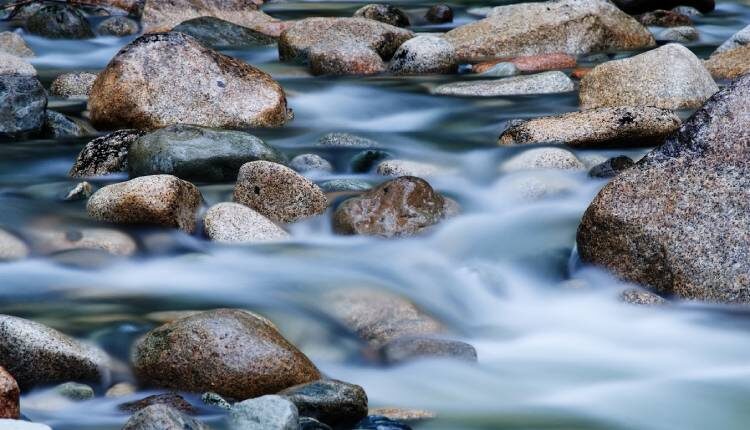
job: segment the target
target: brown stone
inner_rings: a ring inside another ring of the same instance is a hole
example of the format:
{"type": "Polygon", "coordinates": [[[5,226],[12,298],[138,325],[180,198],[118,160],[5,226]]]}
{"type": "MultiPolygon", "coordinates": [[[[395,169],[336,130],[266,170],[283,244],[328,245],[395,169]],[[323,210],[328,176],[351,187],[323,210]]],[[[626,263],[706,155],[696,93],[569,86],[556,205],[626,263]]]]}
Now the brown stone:
{"type": "Polygon", "coordinates": [[[686,15],[670,10],[655,10],[636,16],[636,18],[642,25],[647,26],[671,27],[692,26],[693,24],[692,20],[686,15]]]}
{"type": "Polygon", "coordinates": [[[553,53],[547,54],[498,59],[480,63],[473,66],[472,70],[476,73],[482,73],[487,71],[497,64],[503,62],[512,62],[520,72],[532,73],[553,70],[568,69],[576,67],[577,63],[576,58],[571,55],[563,53],[553,53]]]}
{"type": "Polygon", "coordinates": [[[20,391],[17,383],[15,380],[4,368],[0,367],[0,419],[18,419],[20,416],[20,391]]]}
{"type": "Polygon", "coordinates": [[[149,396],[139,400],[123,403],[118,406],[119,409],[126,412],[133,413],[153,405],[166,405],[179,411],[194,414],[198,411],[194,407],[181,396],[179,394],[171,392],[173,393],[166,393],[149,396]]]}
{"type": "Polygon", "coordinates": [[[579,68],[575,68],[571,73],[571,78],[579,80],[583,79],[593,68],[583,67],[579,68]]]}
{"type": "Polygon", "coordinates": [[[750,45],[747,45],[726,51],[713,53],[708,59],[704,61],[704,65],[715,79],[733,79],[750,72],[750,45]]]}
{"type": "Polygon", "coordinates": [[[147,0],[67,0],[68,3],[75,5],[94,6],[113,7],[124,11],[135,16],[140,16],[143,12],[144,6],[147,0]]]}
{"type": "Polygon", "coordinates": [[[310,48],[308,60],[312,74],[317,75],[371,75],[385,72],[386,66],[381,57],[373,50],[366,46],[346,43],[334,46],[321,45],[310,48]]]}
{"type": "Polygon", "coordinates": [[[235,24],[255,30],[267,35],[278,37],[287,26],[287,24],[262,12],[258,8],[262,1],[255,0],[147,0],[143,12],[142,24],[146,33],[151,33],[168,31],[184,21],[205,16],[215,17],[235,24]]]}

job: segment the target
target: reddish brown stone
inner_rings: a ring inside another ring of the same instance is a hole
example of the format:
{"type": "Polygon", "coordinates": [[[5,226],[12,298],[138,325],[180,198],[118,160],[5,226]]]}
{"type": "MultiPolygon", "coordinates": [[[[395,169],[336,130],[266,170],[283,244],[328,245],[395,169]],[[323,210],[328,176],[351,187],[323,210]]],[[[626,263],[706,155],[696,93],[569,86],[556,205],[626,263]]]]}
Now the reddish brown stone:
{"type": "Polygon", "coordinates": [[[20,416],[20,411],[19,400],[20,394],[18,385],[15,380],[4,368],[0,367],[0,418],[5,419],[18,419],[20,416]]]}
{"type": "Polygon", "coordinates": [[[547,54],[510,58],[503,58],[484,62],[474,65],[472,70],[477,73],[482,73],[488,70],[497,64],[503,62],[511,62],[517,67],[519,71],[529,73],[572,68],[576,67],[577,63],[575,57],[562,53],[547,54]]]}
{"type": "Polygon", "coordinates": [[[577,68],[572,71],[571,76],[573,79],[577,79],[579,80],[581,79],[593,69],[591,68],[577,68]]]}

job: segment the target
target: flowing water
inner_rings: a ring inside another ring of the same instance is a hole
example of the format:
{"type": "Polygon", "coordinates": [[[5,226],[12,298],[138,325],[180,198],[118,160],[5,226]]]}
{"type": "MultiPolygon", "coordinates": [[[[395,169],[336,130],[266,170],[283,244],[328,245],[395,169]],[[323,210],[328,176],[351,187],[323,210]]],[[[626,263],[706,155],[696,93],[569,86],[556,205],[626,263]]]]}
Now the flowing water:
{"type": "MultiPolygon", "coordinates": [[[[317,138],[330,131],[348,131],[375,139],[399,158],[435,162],[450,172],[430,180],[435,188],[459,201],[464,212],[426,236],[399,240],[334,236],[329,215],[292,226],[292,240],[278,244],[241,247],[212,244],[198,236],[157,229],[125,228],[139,241],[140,253],[128,259],[105,258],[96,254],[33,258],[0,265],[0,312],[32,318],[99,345],[117,357],[127,361],[131,341],[157,324],[147,315],[153,311],[243,307],[265,314],[328,375],[364,386],[372,406],[396,406],[434,410],[439,418],[417,425],[421,429],[746,429],[750,420],[750,317],[745,309],[682,303],[661,307],[640,307],[622,304],[617,296],[626,286],[603,271],[581,266],[575,255],[575,233],[581,215],[605,181],[589,178],[585,172],[540,171],[503,174],[497,166],[520,150],[495,146],[506,121],[577,110],[576,94],[477,99],[431,96],[431,86],[467,77],[309,77],[302,67],[280,64],[274,48],[225,51],[271,73],[286,90],[296,119],[282,129],[256,131],[259,136],[290,155],[315,151],[334,162],[336,173],[313,179],[358,178],[376,183],[383,178],[347,172],[347,161],[356,151],[315,148],[317,138]],[[393,367],[377,366],[362,358],[360,342],[325,315],[324,291],[344,287],[367,287],[400,293],[443,321],[458,337],[477,347],[478,364],[446,360],[423,360],[393,367]],[[555,189],[555,193],[531,200],[518,185],[537,180],[555,189]]],[[[59,203],[58,194],[72,183],[65,175],[87,138],[3,143],[0,147],[0,224],[22,234],[40,226],[89,226],[83,202],[59,203]]],[[[60,429],[118,429],[128,417],[115,408],[123,399],[98,398],[82,403],[48,402],[43,390],[24,395],[21,406],[28,417],[60,429]]],[[[51,41],[23,34],[37,55],[33,61],[46,85],[62,71],[102,69],[117,50],[133,38],[100,38],[90,41],[51,41]]],[[[689,46],[703,56],[750,21],[750,6],[721,0],[715,13],[696,20],[703,39],[689,46]]],[[[310,16],[349,16],[362,4],[335,2],[284,2],[265,5],[264,10],[284,20],[310,16]]],[[[477,18],[467,11],[486,2],[456,2],[456,22],[448,25],[415,28],[419,31],[441,31],[477,18]]],[[[231,199],[232,184],[201,186],[207,204],[231,199]]],[[[69,115],[84,115],[85,103],[52,99],[50,106],[69,115]]],[[[644,151],[578,151],[579,158],[625,154],[638,158],[644,151]]],[[[404,2],[396,4],[416,14],[429,2],[404,2]]],[[[94,181],[98,186],[121,178],[94,181]]],[[[142,398],[148,392],[140,392],[126,399],[142,398]]]]}

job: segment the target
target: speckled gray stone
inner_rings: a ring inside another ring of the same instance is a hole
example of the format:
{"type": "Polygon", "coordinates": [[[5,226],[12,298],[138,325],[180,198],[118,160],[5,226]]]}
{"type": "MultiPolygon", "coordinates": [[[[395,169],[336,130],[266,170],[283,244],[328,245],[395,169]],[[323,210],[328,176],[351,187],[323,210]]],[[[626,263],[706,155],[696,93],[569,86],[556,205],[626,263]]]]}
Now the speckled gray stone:
{"type": "Polygon", "coordinates": [[[651,292],[642,289],[634,288],[629,288],[622,292],[619,297],[621,301],[628,304],[637,305],[653,306],[658,305],[664,305],[668,303],[665,299],[651,292]]]}
{"type": "Polygon", "coordinates": [[[393,56],[389,65],[389,71],[394,74],[401,75],[434,74],[445,74],[456,73],[458,66],[458,61],[455,49],[452,44],[443,38],[434,36],[418,36],[407,41],[400,46],[393,56]]]}
{"type": "Polygon", "coordinates": [[[545,148],[532,148],[510,158],[501,165],[500,170],[504,172],[513,172],[526,170],[547,169],[576,170],[583,170],[586,166],[571,152],[561,148],[543,147],[545,148]]]}
{"type": "Polygon", "coordinates": [[[127,159],[128,151],[132,143],[145,133],[144,131],[127,129],[114,132],[90,141],[81,151],[78,156],[68,175],[72,177],[86,177],[99,176],[121,172],[126,172],[128,169],[127,159]]]}
{"type": "Polygon", "coordinates": [[[632,50],[654,46],[655,41],[647,29],[606,0],[560,0],[554,1],[516,4],[496,7],[490,11],[487,18],[461,26],[446,33],[445,38],[455,46],[461,61],[481,61],[488,58],[498,58],[561,52],[571,54],[584,54],[592,52],[632,50]]]}
{"type": "Polygon", "coordinates": [[[656,34],[656,39],[661,42],[672,42],[683,43],[695,41],[699,39],[700,35],[697,29],[691,26],[681,26],[679,27],[673,27],[662,30],[656,34]]]}
{"type": "Polygon", "coordinates": [[[32,65],[25,59],[6,52],[0,51],[0,75],[36,76],[37,72],[33,65],[32,65]]]}
{"type": "Polygon", "coordinates": [[[72,381],[97,382],[108,376],[110,360],[104,352],[93,346],[82,343],[54,329],[32,321],[7,315],[0,315],[0,336],[3,340],[0,344],[0,365],[13,375],[23,392],[24,391],[38,385],[72,381]]]}
{"type": "Polygon", "coordinates": [[[234,405],[227,420],[229,430],[299,430],[299,417],[297,409],[290,401],[280,396],[274,395],[266,395],[258,398],[243,401],[234,405]]]}
{"type": "Polygon", "coordinates": [[[234,200],[251,208],[273,221],[289,223],[324,213],[328,205],[327,198],[320,188],[309,180],[288,167],[279,164],[266,161],[255,161],[243,165],[240,170],[234,192],[234,200]]]}
{"type": "Polygon", "coordinates": [[[715,95],[660,147],[651,152],[633,167],[623,172],[602,189],[586,211],[579,227],[577,240],[580,257],[585,262],[607,268],[623,279],[649,286],[658,294],[675,295],[682,298],[727,303],[750,303],[750,259],[747,254],[750,236],[750,166],[747,162],[747,149],[750,144],[750,105],[746,102],[750,96],[750,76],[746,75],[736,80],[715,95]]]}
{"type": "Polygon", "coordinates": [[[389,4],[368,4],[356,10],[353,16],[363,18],[374,20],[398,27],[408,27],[410,23],[408,16],[401,10],[389,4]]]}
{"type": "Polygon", "coordinates": [[[382,346],[379,350],[380,355],[385,362],[391,364],[400,363],[417,359],[430,358],[447,358],[473,362],[477,361],[477,353],[475,348],[471,345],[461,341],[425,336],[405,336],[390,341],[382,346]]]}
{"type": "Polygon", "coordinates": [[[45,114],[44,135],[54,138],[75,137],[87,136],[88,132],[82,125],[68,117],[58,112],[47,109],[45,114]]]}
{"type": "Polygon", "coordinates": [[[380,143],[372,139],[347,133],[337,132],[329,133],[320,137],[317,143],[318,146],[333,147],[376,148],[381,146],[380,143]]]}
{"type": "Polygon", "coordinates": [[[133,414],[125,424],[122,430],[211,430],[208,426],[197,420],[169,406],[161,404],[157,404],[144,408],[133,414]]]}
{"type": "Polygon", "coordinates": [[[586,109],[599,107],[628,106],[651,106],[669,109],[685,109],[698,107],[717,91],[718,87],[702,63],[690,50],[679,44],[668,44],[656,49],[626,59],[610,61],[596,67],[584,76],[581,81],[579,94],[581,108],[586,109]]]}
{"type": "Polygon", "coordinates": [[[65,229],[35,228],[27,229],[26,234],[34,250],[41,254],[47,254],[76,249],[89,249],[105,251],[114,255],[121,255],[125,256],[134,254],[137,249],[136,242],[128,235],[115,229],[97,228],[79,228],[72,227],[65,229]]]}
{"type": "Polygon", "coordinates": [[[480,76],[487,77],[508,77],[518,75],[520,72],[516,65],[511,62],[501,62],[496,64],[489,69],[479,74],[480,76]]]}
{"type": "Polygon", "coordinates": [[[445,173],[445,169],[440,166],[431,163],[409,160],[394,159],[390,160],[386,160],[378,164],[376,171],[377,175],[394,177],[403,176],[430,177],[441,173],[445,173]]]}
{"type": "Polygon", "coordinates": [[[311,417],[332,427],[339,428],[349,428],[368,415],[368,398],[363,388],[357,385],[331,379],[327,379],[294,386],[281,391],[278,394],[292,402],[296,407],[300,416],[311,417]]]}
{"type": "Polygon", "coordinates": [[[225,20],[263,33],[268,35],[277,37],[286,26],[286,23],[259,10],[260,0],[170,0],[168,1],[146,1],[144,7],[141,21],[144,28],[144,33],[151,33],[169,31],[181,23],[191,19],[209,16],[225,20]]]}
{"type": "Polygon", "coordinates": [[[370,75],[382,73],[386,70],[386,64],[378,53],[365,44],[343,41],[339,43],[320,44],[310,47],[308,54],[308,61],[311,73],[315,75],[370,75]]]}
{"type": "Polygon", "coordinates": [[[290,237],[288,233],[268,219],[252,209],[239,203],[223,202],[210,207],[204,216],[204,231],[211,240],[226,243],[250,243],[280,240],[290,237]]]}
{"type": "Polygon", "coordinates": [[[194,231],[196,222],[195,217],[202,200],[200,192],[193,184],[170,175],[152,175],[137,178],[124,182],[106,186],[98,190],[88,201],[87,207],[88,215],[97,220],[123,224],[147,224],[178,228],[190,233],[194,231]]]}
{"type": "Polygon", "coordinates": [[[45,111],[47,104],[46,92],[38,79],[34,76],[4,75],[0,74],[0,97],[0,139],[9,137],[12,139],[25,134],[39,132],[43,126],[45,118],[45,111]]]}
{"type": "Polygon", "coordinates": [[[137,21],[124,16],[113,16],[102,21],[96,29],[97,34],[101,36],[108,36],[123,37],[136,34],[139,32],[139,26],[137,21]]]}
{"type": "Polygon", "coordinates": [[[560,143],[577,148],[625,147],[652,146],[662,143],[664,139],[681,125],[681,119],[669,110],[650,107],[617,107],[613,108],[600,108],[554,116],[544,117],[524,121],[511,125],[501,135],[498,143],[502,145],[553,143],[560,143]]]}
{"type": "Polygon", "coordinates": [[[22,259],[28,256],[29,250],[25,243],[15,236],[4,230],[0,229],[0,261],[9,261],[22,259]]]}
{"type": "Polygon", "coordinates": [[[713,53],[716,54],[733,50],[750,44],[750,24],[733,35],[727,40],[718,47],[713,53]]]}
{"type": "Polygon", "coordinates": [[[306,153],[295,156],[289,163],[289,167],[299,172],[304,172],[316,170],[326,172],[333,172],[333,167],[330,162],[318,155],[306,153]]]}
{"type": "Polygon", "coordinates": [[[536,74],[517,76],[507,78],[491,80],[472,80],[443,84],[433,89],[433,94],[459,96],[484,96],[482,97],[559,93],[575,91],[575,85],[569,77],[560,71],[550,71],[536,74]]]}
{"type": "Polygon", "coordinates": [[[14,32],[5,31],[0,33],[0,52],[3,52],[20,57],[32,57],[36,54],[30,49],[21,36],[14,32]]]}
{"type": "Polygon", "coordinates": [[[73,72],[71,73],[65,73],[57,76],[51,85],[50,90],[51,95],[62,97],[88,97],[97,75],[92,73],[84,72],[73,72]]]}

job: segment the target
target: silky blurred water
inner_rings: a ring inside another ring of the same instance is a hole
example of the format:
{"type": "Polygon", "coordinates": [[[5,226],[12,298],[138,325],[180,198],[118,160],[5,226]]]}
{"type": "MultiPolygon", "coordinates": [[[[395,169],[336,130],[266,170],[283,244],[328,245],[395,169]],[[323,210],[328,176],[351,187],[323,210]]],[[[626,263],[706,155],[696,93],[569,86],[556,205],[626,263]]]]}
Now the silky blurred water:
{"type": "MultiPolygon", "coordinates": [[[[421,429],[746,429],[750,418],[747,400],[750,393],[750,320],[745,309],[677,302],[667,307],[639,307],[622,304],[617,297],[626,286],[602,271],[581,266],[575,256],[575,232],[582,213],[605,182],[589,178],[585,172],[544,171],[500,173],[498,165],[523,149],[496,147],[496,141],[506,121],[577,110],[577,94],[476,99],[430,96],[430,87],[465,76],[312,78],[303,67],[279,63],[274,48],[224,51],[272,73],[286,90],[296,119],[283,129],[254,132],[290,156],[314,150],[337,166],[334,174],[314,176],[317,182],[335,178],[358,178],[378,184],[381,176],[351,173],[347,161],[358,151],[315,147],[316,140],[327,132],[348,131],[372,138],[397,157],[443,165],[447,173],[429,178],[432,186],[461,203],[464,212],[423,237],[397,240],[333,236],[329,214],[291,226],[291,240],[277,244],[249,246],[215,246],[200,237],[160,229],[122,228],[138,240],[140,252],[129,259],[107,258],[94,268],[78,268],[44,256],[0,265],[0,312],[36,319],[101,346],[126,361],[131,341],[157,324],[146,315],[155,311],[240,306],[266,315],[328,375],[364,386],[372,407],[395,406],[432,410],[439,418],[417,425],[421,429]],[[477,347],[479,361],[475,364],[446,360],[424,360],[392,367],[377,366],[363,358],[361,343],[326,314],[326,303],[320,299],[326,290],[358,286],[401,293],[444,322],[456,336],[477,347]],[[522,190],[531,180],[554,191],[540,198],[531,198],[522,190]]],[[[0,225],[22,235],[41,225],[73,226],[94,225],[85,214],[84,203],[61,203],[56,196],[71,182],[65,175],[87,138],[3,143],[0,147],[0,225]]],[[[127,418],[115,405],[153,393],[140,392],[125,399],[98,398],[80,403],[49,401],[49,392],[40,389],[22,398],[24,415],[59,429],[118,429],[127,418]]],[[[90,41],[53,41],[23,34],[37,55],[33,62],[46,84],[63,70],[100,70],[129,39],[101,38],[90,41]]],[[[750,21],[750,7],[720,0],[716,13],[696,19],[702,39],[689,46],[703,57],[750,21]]],[[[361,2],[289,2],[268,3],[263,9],[280,18],[351,15],[361,2]]],[[[232,184],[200,184],[207,205],[230,199],[232,184]]],[[[50,106],[67,114],[85,116],[85,103],[52,100],[50,106]]],[[[489,3],[465,1],[456,3],[456,25],[476,19],[466,9],[489,3]]],[[[625,154],[638,158],[645,150],[577,151],[580,158],[625,154]]],[[[417,16],[430,2],[396,3],[417,16]]],[[[452,25],[417,26],[416,31],[445,31],[452,25]]],[[[203,419],[217,421],[215,412],[206,410],[203,419]]],[[[96,186],[124,178],[96,181],[96,186]]]]}

